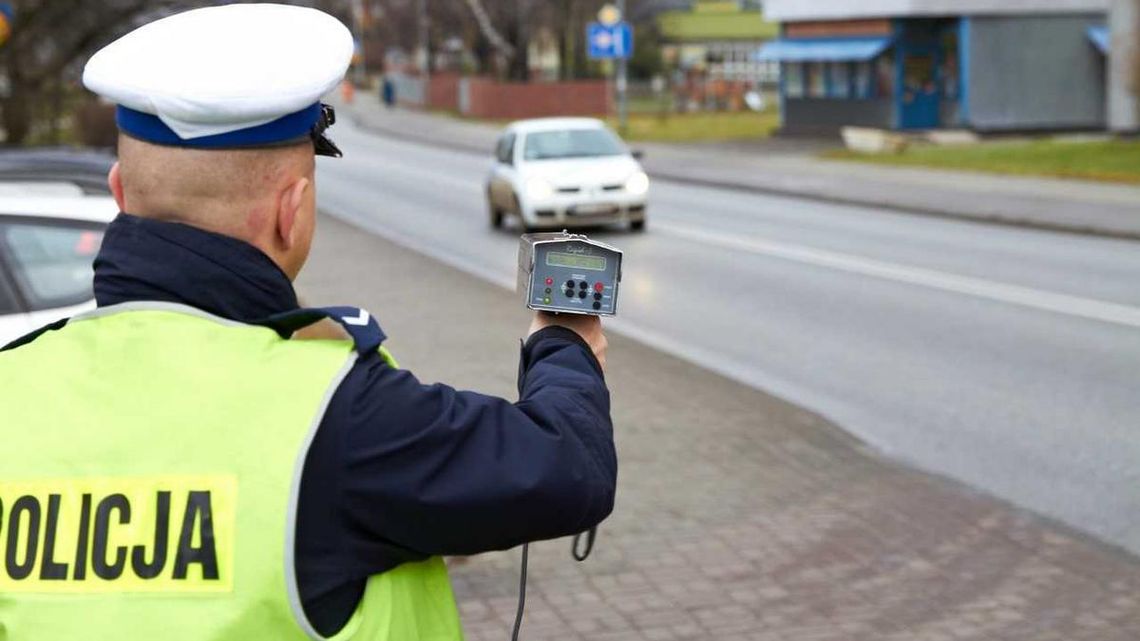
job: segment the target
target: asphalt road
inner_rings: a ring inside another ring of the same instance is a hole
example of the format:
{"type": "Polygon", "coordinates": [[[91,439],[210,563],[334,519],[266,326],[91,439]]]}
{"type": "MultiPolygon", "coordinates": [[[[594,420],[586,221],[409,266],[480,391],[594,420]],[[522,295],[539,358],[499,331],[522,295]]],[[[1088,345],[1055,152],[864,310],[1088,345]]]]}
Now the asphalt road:
{"type": "MultiPolygon", "coordinates": [[[[619,318],[609,324],[612,329],[819,412],[891,456],[955,478],[1140,553],[1140,270],[1140,243],[952,221],[807,201],[657,182],[652,186],[649,231],[642,236],[607,230],[596,234],[627,251],[619,318]]],[[[319,201],[324,211],[498,284],[513,288],[518,230],[493,232],[487,224],[482,183],[490,158],[376,137],[347,122],[338,123],[336,139],[347,157],[319,162],[319,201]]],[[[377,278],[415,279],[415,274],[376,274],[377,278]]]]}

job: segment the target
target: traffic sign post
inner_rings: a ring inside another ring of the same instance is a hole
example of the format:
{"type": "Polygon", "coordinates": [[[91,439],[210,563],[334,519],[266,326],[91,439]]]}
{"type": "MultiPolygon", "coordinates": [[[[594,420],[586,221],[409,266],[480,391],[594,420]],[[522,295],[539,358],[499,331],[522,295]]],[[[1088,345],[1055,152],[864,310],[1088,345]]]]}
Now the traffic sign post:
{"type": "Polygon", "coordinates": [[[591,59],[611,59],[622,60],[628,58],[632,52],[633,40],[631,27],[628,23],[622,22],[609,26],[594,22],[587,25],[587,33],[588,55],[591,59]]]}
{"type": "Polygon", "coordinates": [[[633,51],[633,34],[631,25],[621,20],[624,10],[625,0],[618,0],[617,6],[607,4],[599,13],[599,22],[587,25],[587,42],[588,56],[592,59],[606,59],[615,60],[615,76],[614,80],[618,103],[619,121],[619,130],[624,134],[627,129],[627,61],[633,51]]]}
{"type": "Polygon", "coordinates": [[[612,4],[606,4],[598,11],[598,19],[604,26],[612,27],[622,20],[622,10],[612,4]]]}

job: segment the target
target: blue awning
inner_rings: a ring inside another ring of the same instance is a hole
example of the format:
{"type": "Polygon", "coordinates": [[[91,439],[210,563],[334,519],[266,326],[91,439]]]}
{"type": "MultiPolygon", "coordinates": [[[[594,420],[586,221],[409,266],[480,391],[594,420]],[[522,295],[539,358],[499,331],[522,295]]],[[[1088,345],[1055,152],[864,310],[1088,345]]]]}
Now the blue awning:
{"type": "Polygon", "coordinates": [[[1087,29],[1087,35],[1090,41],[1104,54],[1108,54],[1110,47],[1110,35],[1107,27],[1103,26],[1092,26],[1087,29]]]}
{"type": "Polygon", "coordinates": [[[847,38],[778,39],[765,43],[755,55],[756,61],[805,62],[841,61],[863,61],[873,59],[892,45],[892,37],[856,37],[847,38]]]}

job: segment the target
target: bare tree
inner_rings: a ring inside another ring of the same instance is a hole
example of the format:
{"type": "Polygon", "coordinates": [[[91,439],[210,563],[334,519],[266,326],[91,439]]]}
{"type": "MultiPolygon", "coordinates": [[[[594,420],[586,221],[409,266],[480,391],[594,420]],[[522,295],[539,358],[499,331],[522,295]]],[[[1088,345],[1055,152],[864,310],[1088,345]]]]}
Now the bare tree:
{"type": "Polygon", "coordinates": [[[149,14],[160,13],[180,4],[190,4],[173,1],[139,0],[104,0],[98,3],[79,0],[20,0],[16,5],[11,38],[0,51],[0,64],[7,76],[9,92],[0,99],[0,108],[8,144],[21,144],[27,139],[34,121],[47,115],[48,107],[58,107],[65,74],[91,53],[149,14]]]}
{"type": "Polygon", "coordinates": [[[505,57],[509,59],[515,55],[515,48],[499,32],[494,26],[489,15],[483,5],[481,0],[463,0],[472,13],[482,35],[492,47],[505,57]]]}
{"type": "MultiPolygon", "coordinates": [[[[0,67],[8,82],[8,93],[0,97],[0,118],[7,135],[7,145],[18,145],[26,142],[36,121],[49,121],[53,129],[57,127],[64,88],[77,80],[81,65],[93,52],[136,26],[174,12],[199,6],[218,4],[216,0],[33,0],[17,0],[14,4],[15,16],[10,39],[0,50],[0,67]]],[[[337,14],[344,0],[277,0],[291,4],[318,5],[337,14]]]]}

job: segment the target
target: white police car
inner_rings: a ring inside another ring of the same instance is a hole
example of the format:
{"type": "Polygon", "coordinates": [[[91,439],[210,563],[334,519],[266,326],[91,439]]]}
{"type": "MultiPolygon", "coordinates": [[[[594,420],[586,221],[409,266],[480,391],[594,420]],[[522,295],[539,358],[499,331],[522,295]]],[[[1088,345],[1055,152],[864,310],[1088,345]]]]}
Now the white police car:
{"type": "Polygon", "coordinates": [[[640,231],[645,227],[649,179],[635,156],[618,137],[599,120],[588,118],[546,118],[518,121],[508,126],[499,137],[495,151],[495,161],[487,181],[486,189],[490,222],[495,227],[501,226],[508,215],[518,216],[524,228],[565,228],[621,223],[628,224],[631,230],[640,231]]]}
{"type": "Polygon", "coordinates": [[[43,194],[56,191],[43,184],[29,190],[17,185],[0,183],[0,346],[49,323],[93,308],[92,262],[100,247],[106,226],[116,215],[118,210],[113,198],[106,196],[43,194]]]}

